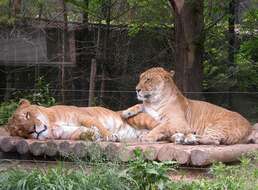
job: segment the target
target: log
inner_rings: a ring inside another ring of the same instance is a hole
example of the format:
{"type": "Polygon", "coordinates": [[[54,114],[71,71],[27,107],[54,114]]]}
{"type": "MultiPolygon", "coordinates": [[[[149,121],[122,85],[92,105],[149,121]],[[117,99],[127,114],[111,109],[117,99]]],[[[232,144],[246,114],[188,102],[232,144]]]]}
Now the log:
{"type": "Polygon", "coordinates": [[[89,143],[83,142],[78,142],[80,143],[75,143],[72,148],[72,151],[75,156],[75,157],[80,158],[85,158],[87,155],[87,150],[89,146],[89,143]]]}
{"type": "Polygon", "coordinates": [[[108,160],[113,160],[125,162],[129,161],[133,155],[133,151],[132,153],[133,148],[124,143],[108,142],[110,143],[104,143],[106,144],[101,143],[101,146],[103,150],[104,154],[108,160]]]}
{"type": "Polygon", "coordinates": [[[156,160],[159,150],[159,148],[155,146],[150,146],[142,148],[144,158],[147,160],[156,160]]]}
{"type": "Polygon", "coordinates": [[[43,141],[35,141],[33,142],[29,145],[29,149],[32,155],[37,156],[41,156],[45,154],[46,147],[46,143],[43,141]]]}
{"type": "Polygon", "coordinates": [[[102,159],[104,150],[103,149],[100,143],[95,142],[91,142],[89,146],[88,145],[87,154],[89,156],[91,160],[100,160],[102,159]]]}
{"type": "Polygon", "coordinates": [[[176,148],[174,154],[174,160],[177,161],[178,164],[189,164],[191,159],[190,160],[191,156],[191,149],[188,149],[184,150],[176,148]]]}
{"type": "Polygon", "coordinates": [[[191,153],[192,149],[196,146],[178,145],[176,145],[171,143],[171,144],[164,145],[160,150],[157,157],[157,160],[161,161],[165,161],[174,160],[178,162],[180,164],[189,164],[190,162],[191,153]]]}
{"type": "Polygon", "coordinates": [[[50,157],[57,156],[59,152],[58,151],[58,143],[57,145],[56,141],[52,140],[50,140],[46,142],[46,145],[45,154],[50,157]]]}
{"type": "Polygon", "coordinates": [[[128,148],[130,147],[123,146],[125,147],[122,147],[118,153],[118,159],[123,162],[129,162],[127,161],[131,160],[135,159],[133,152],[133,149],[128,148]]]}
{"type": "Polygon", "coordinates": [[[103,158],[104,153],[108,159],[113,161],[117,160],[125,162],[135,159],[134,155],[134,151],[137,147],[142,150],[143,155],[146,160],[156,160],[160,161],[171,160],[175,160],[180,164],[189,164],[199,166],[209,165],[214,162],[230,162],[238,160],[243,154],[258,150],[258,144],[241,144],[225,146],[199,145],[192,146],[188,145],[177,145],[170,143],[140,143],[132,142],[128,143],[94,142],[75,141],[63,140],[57,140],[41,141],[30,139],[26,139],[4,136],[6,137],[0,137],[0,147],[3,152],[16,152],[24,156],[31,154],[35,156],[41,156],[46,155],[51,157],[60,155],[63,156],[73,155],[77,158],[84,158],[88,156],[93,160],[99,160],[103,158]]]}
{"type": "Polygon", "coordinates": [[[105,156],[106,154],[107,159],[112,161],[117,160],[119,159],[118,155],[121,150],[121,145],[120,145],[116,143],[110,143],[105,147],[104,152],[105,156]]]}
{"type": "Polygon", "coordinates": [[[165,144],[148,144],[150,145],[142,144],[144,145],[130,146],[128,147],[133,150],[138,149],[140,149],[142,152],[144,159],[149,160],[156,160],[158,156],[158,154],[160,150],[164,145],[165,144]]]}
{"type": "Polygon", "coordinates": [[[223,162],[225,163],[234,161],[238,160],[241,156],[251,152],[256,151],[258,150],[258,144],[235,144],[237,145],[223,146],[200,146],[196,147],[196,149],[191,151],[191,161],[192,165],[199,166],[203,166],[212,164],[214,162],[223,162]]]}
{"type": "Polygon", "coordinates": [[[166,144],[168,145],[164,145],[159,151],[157,156],[157,160],[162,161],[166,161],[173,160],[174,158],[174,153],[175,149],[172,143],[172,145],[170,144],[166,144]]]}
{"type": "Polygon", "coordinates": [[[199,146],[193,145],[174,145],[175,149],[173,156],[174,156],[174,160],[178,162],[176,163],[183,164],[190,164],[191,160],[191,154],[192,150],[196,148],[197,147],[199,146]]]}
{"type": "Polygon", "coordinates": [[[28,154],[29,152],[29,144],[27,140],[23,139],[22,139],[18,141],[17,141],[16,145],[16,149],[18,153],[24,155],[24,154],[28,154]]]}
{"type": "Polygon", "coordinates": [[[134,146],[136,145],[130,146],[131,145],[127,146],[123,145],[122,147],[121,144],[117,154],[118,160],[125,162],[127,162],[131,160],[134,160],[135,158],[134,150],[139,149],[142,151],[143,157],[144,159],[149,160],[156,160],[158,153],[160,149],[160,148],[164,146],[163,144],[152,144],[149,146],[146,144],[141,144],[141,145],[134,146]]]}
{"type": "Polygon", "coordinates": [[[2,139],[1,137],[0,143],[0,147],[3,152],[12,152],[16,151],[16,143],[18,139],[21,139],[17,137],[18,138],[14,137],[3,137],[2,139]]]}
{"type": "Polygon", "coordinates": [[[61,141],[58,146],[59,154],[62,156],[66,157],[71,156],[72,151],[72,147],[70,142],[68,141],[61,141]]]}

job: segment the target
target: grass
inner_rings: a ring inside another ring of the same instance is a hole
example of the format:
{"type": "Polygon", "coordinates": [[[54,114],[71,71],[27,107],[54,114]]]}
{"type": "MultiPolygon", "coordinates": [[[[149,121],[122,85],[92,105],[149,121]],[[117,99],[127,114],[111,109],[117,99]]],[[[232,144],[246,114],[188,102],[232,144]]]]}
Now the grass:
{"type": "Polygon", "coordinates": [[[189,182],[170,182],[170,189],[177,190],[258,190],[258,169],[257,164],[258,162],[256,154],[254,157],[243,157],[240,164],[231,166],[226,166],[225,164],[219,163],[213,165],[210,170],[210,174],[212,175],[212,178],[208,178],[197,181],[189,182]]]}
{"type": "Polygon", "coordinates": [[[115,167],[113,168],[109,166],[107,167],[102,165],[94,169],[88,174],[84,172],[83,168],[78,170],[70,169],[66,169],[61,166],[53,168],[49,168],[47,171],[41,170],[34,170],[30,171],[20,170],[11,170],[1,173],[0,178],[0,189],[7,190],[60,190],[82,190],[80,189],[87,190],[108,190],[110,189],[115,190],[136,188],[136,183],[131,179],[122,171],[115,167]]]}
{"type": "Polygon", "coordinates": [[[34,170],[30,171],[22,170],[8,170],[0,173],[0,190],[14,190],[18,189],[25,190],[77,190],[83,189],[88,190],[153,190],[159,189],[170,190],[254,190],[258,189],[258,170],[257,165],[258,161],[257,156],[245,157],[241,159],[241,163],[237,165],[227,166],[221,163],[214,164],[210,170],[211,177],[204,178],[200,180],[188,181],[171,181],[167,175],[168,171],[177,169],[175,163],[160,163],[153,161],[144,161],[140,155],[138,155],[136,160],[130,162],[127,166],[116,163],[111,163],[105,162],[95,163],[90,172],[84,167],[90,163],[81,162],[79,169],[68,169],[63,167],[61,163],[56,167],[50,168],[46,170],[34,170]]]}

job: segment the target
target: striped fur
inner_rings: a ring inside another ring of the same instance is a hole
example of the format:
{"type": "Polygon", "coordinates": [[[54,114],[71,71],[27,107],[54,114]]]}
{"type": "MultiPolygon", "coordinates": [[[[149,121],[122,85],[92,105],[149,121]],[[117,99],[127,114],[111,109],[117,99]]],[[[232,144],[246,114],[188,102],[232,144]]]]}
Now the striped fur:
{"type": "Polygon", "coordinates": [[[103,140],[113,140],[114,135],[119,140],[135,139],[146,133],[148,129],[153,129],[158,123],[146,113],[142,113],[134,117],[132,117],[127,120],[122,119],[121,114],[123,112],[117,112],[101,107],[81,107],[57,105],[48,108],[41,106],[29,104],[31,103],[27,100],[23,100],[9,121],[7,127],[8,131],[14,136],[21,136],[26,138],[53,139],[72,139],[76,140],[81,138],[81,134],[87,132],[87,129],[95,128],[103,140]],[[43,130],[45,126],[47,126],[47,130],[43,130]],[[37,133],[41,134],[37,137],[37,133]]]}

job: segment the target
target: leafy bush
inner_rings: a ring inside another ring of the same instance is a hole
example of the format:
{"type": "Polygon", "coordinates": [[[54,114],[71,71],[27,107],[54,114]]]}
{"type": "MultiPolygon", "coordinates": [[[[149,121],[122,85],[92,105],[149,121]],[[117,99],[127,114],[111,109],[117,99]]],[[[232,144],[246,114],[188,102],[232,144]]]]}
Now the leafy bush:
{"type": "Polygon", "coordinates": [[[13,93],[13,99],[17,101],[19,101],[19,99],[24,98],[29,100],[34,104],[36,104],[44,106],[53,106],[56,102],[55,103],[55,99],[51,94],[49,88],[49,83],[46,82],[43,77],[41,77],[36,81],[35,85],[35,89],[33,91],[29,90],[21,91],[17,91],[13,93]]]}
{"type": "Polygon", "coordinates": [[[210,171],[212,178],[206,178],[199,181],[187,182],[180,182],[182,181],[175,182],[171,182],[169,189],[174,190],[226,190],[224,189],[231,190],[254,190],[258,189],[258,178],[257,180],[258,172],[258,168],[256,167],[257,163],[257,155],[252,155],[253,159],[247,158],[249,157],[244,157],[240,160],[241,164],[237,165],[227,166],[225,164],[219,163],[213,165],[210,171]]]}
{"type": "Polygon", "coordinates": [[[135,160],[131,161],[128,168],[127,173],[137,182],[139,189],[151,190],[154,189],[167,189],[167,185],[169,181],[169,177],[167,176],[167,172],[170,170],[175,168],[175,166],[176,162],[166,162],[146,161],[143,158],[142,152],[141,151],[136,149],[134,153],[135,153],[135,160]]]}
{"type": "Polygon", "coordinates": [[[7,190],[17,189],[30,190],[38,189],[43,190],[58,190],[56,189],[65,190],[81,190],[79,189],[88,190],[106,190],[135,189],[135,184],[132,179],[126,176],[126,174],[118,170],[118,168],[113,168],[109,167],[107,168],[103,165],[100,166],[92,170],[90,174],[87,174],[82,168],[77,170],[67,169],[60,167],[55,168],[51,168],[46,171],[40,170],[33,170],[29,172],[24,170],[11,170],[0,173],[0,189],[7,190]]]}
{"type": "Polygon", "coordinates": [[[4,102],[0,104],[0,126],[6,124],[9,118],[15,110],[17,108],[18,104],[17,102],[11,101],[7,101],[9,102],[4,102]]]}
{"type": "Polygon", "coordinates": [[[210,171],[211,177],[193,181],[172,181],[168,178],[167,173],[171,168],[175,168],[175,163],[160,163],[153,161],[144,161],[140,152],[136,152],[136,159],[131,161],[126,169],[123,165],[111,163],[94,163],[91,169],[84,167],[85,162],[81,162],[79,169],[66,169],[60,165],[58,167],[50,168],[47,170],[33,170],[29,172],[24,170],[9,170],[0,172],[0,190],[25,189],[23,190],[43,189],[78,190],[83,189],[88,190],[157,190],[161,189],[172,190],[240,190],[254,190],[258,189],[258,180],[257,155],[252,155],[252,158],[245,157],[241,159],[241,164],[237,165],[227,166],[221,163],[214,164],[210,171]]]}
{"type": "Polygon", "coordinates": [[[45,106],[51,106],[55,104],[55,98],[51,96],[49,89],[49,85],[41,76],[36,82],[35,86],[35,90],[33,92],[29,90],[25,91],[18,91],[14,93],[13,92],[12,98],[8,101],[4,102],[0,104],[0,126],[6,124],[8,120],[12,114],[16,109],[18,107],[18,103],[21,98],[29,99],[32,103],[45,106]]]}

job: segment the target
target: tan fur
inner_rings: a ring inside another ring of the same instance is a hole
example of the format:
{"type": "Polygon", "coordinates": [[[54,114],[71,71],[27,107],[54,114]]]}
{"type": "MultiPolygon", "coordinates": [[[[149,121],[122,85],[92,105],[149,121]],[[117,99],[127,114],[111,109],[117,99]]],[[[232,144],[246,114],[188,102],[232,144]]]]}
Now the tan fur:
{"type": "Polygon", "coordinates": [[[160,67],[152,68],[141,74],[139,82],[136,88],[138,99],[143,101],[143,105],[135,105],[137,107],[129,108],[134,110],[129,114],[132,115],[136,114],[135,110],[138,109],[139,112],[145,111],[154,117],[154,118],[159,120],[160,124],[143,137],[143,141],[156,141],[165,137],[171,136],[177,132],[184,133],[182,134],[195,133],[202,137],[197,141],[202,144],[233,144],[246,142],[249,135],[251,134],[252,130],[250,123],[243,117],[237,113],[215,105],[202,101],[191,100],[184,97],[175,84],[170,73],[160,67]]]}
{"type": "MultiPolygon", "coordinates": [[[[76,126],[79,128],[77,130],[73,131],[64,138],[78,140],[76,139],[80,139],[81,134],[85,131],[82,126],[89,128],[94,126],[99,130],[101,137],[108,139],[115,133],[119,133],[123,132],[121,137],[123,137],[123,133],[128,139],[127,135],[128,131],[135,131],[131,129],[136,129],[136,133],[143,133],[147,129],[153,129],[157,125],[156,121],[145,113],[142,113],[125,121],[120,116],[121,112],[115,112],[111,110],[101,107],[86,107],[64,106],[63,105],[53,106],[48,108],[36,105],[31,105],[29,101],[25,100],[22,100],[19,106],[9,121],[7,127],[8,130],[12,136],[21,136],[27,138],[35,138],[35,134],[30,134],[35,130],[34,126],[42,127],[45,124],[48,128],[47,138],[53,139],[57,138],[54,132],[52,131],[57,131],[63,125],[72,126],[76,126]]],[[[59,138],[63,139],[64,137],[60,136],[59,138]]]]}

